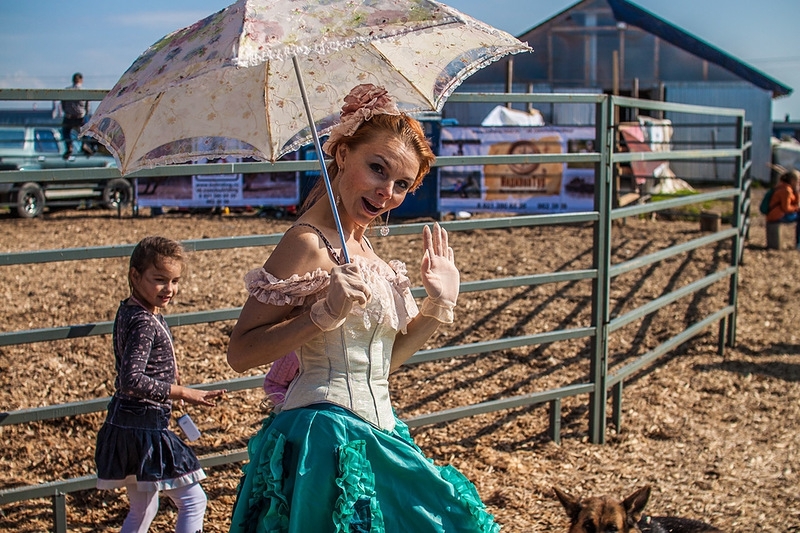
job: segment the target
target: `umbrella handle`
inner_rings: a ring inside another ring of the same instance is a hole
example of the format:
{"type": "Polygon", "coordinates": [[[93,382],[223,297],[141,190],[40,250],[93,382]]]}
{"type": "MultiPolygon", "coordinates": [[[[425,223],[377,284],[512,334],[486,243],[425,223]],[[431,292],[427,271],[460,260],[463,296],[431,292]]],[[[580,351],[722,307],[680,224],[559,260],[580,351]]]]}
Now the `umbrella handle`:
{"type": "Polygon", "coordinates": [[[301,94],[305,108],[314,143],[315,148],[321,168],[322,175],[335,222],[336,228],[342,243],[342,250],[345,263],[351,263],[345,242],[345,238],[342,227],[337,207],[335,201],[319,137],[315,126],[301,73],[296,55],[292,58],[301,94]]]}

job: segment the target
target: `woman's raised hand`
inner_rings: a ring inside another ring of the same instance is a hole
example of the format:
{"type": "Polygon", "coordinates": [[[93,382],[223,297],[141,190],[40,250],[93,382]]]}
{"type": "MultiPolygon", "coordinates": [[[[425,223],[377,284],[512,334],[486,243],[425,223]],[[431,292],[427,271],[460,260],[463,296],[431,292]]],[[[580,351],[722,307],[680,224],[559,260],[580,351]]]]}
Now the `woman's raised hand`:
{"type": "Polygon", "coordinates": [[[341,326],[344,322],[354,303],[365,306],[371,296],[369,288],[364,281],[357,265],[349,263],[332,268],[328,293],[325,298],[314,303],[311,308],[311,320],[323,331],[331,331],[341,326]]]}
{"type": "Polygon", "coordinates": [[[453,323],[453,310],[456,304],[460,286],[460,275],[454,261],[454,253],[448,242],[448,233],[438,223],[434,223],[432,231],[428,225],[423,228],[423,244],[425,249],[421,265],[421,272],[422,282],[428,296],[422,303],[421,314],[434,318],[443,323],[453,323]]]}

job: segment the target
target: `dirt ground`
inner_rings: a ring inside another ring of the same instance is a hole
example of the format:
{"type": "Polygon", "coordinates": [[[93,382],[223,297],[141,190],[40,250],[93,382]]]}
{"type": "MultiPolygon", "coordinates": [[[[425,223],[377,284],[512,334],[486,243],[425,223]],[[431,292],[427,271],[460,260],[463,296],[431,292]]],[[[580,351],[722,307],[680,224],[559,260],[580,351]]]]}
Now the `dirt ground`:
{"type": "MultiPolygon", "coordinates": [[[[625,382],[620,429],[610,425],[604,445],[589,443],[587,396],[563,401],[561,445],[548,439],[548,407],[517,408],[412,430],[415,440],[435,461],[453,463],[474,482],[487,505],[507,533],[567,530],[567,517],[552,492],[553,485],[582,496],[608,494],[623,498],[645,483],[653,486],[648,512],[702,519],[730,532],[800,532],[798,417],[800,394],[798,318],[800,251],[765,249],[764,217],[755,215],[738,284],[739,309],[735,346],[717,353],[718,329],[716,323],[625,382]]],[[[590,339],[577,339],[424,363],[403,368],[392,377],[393,397],[401,418],[586,381],[590,339]]],[[[0,322],[10,331],[109,321],[126,292],[126,259],[116,258],[20,266],[0,266],[0,322]]],[[[134,242],[156,232],[180,240],[277,233],[292,223],[241,212],[228,215],[169,213],[159,217],[122,215],[93,210],[55,212],[33,221],[0,218],[3,251],[74,248],[134,242]]],[[[111,396],[114,377],[109,335],[0,348],[0,404],[5,411],[111,396]]],[[[543,286],[461,294],[456,324],[441,329],[428,347],[453,345],[590,325],[591,282],[579,281],[543,286]]],[[[591,227],[573,226],[456,232],[451,237],[463,281],[591,268],[591,227]]],[[[0,489],[92,474],[95,435],[102,422],[102,413],[20,426],[0,426],[0,489]]],[[[243,274],[262,264],[270,249],[254,248],[193,253],[173,313],[236,307],[244,303],[243,274]]],[[[616,316],[728,266],[731,246],[726,241],[615,277],[610,288],[612,316],[616,316]]],[[[610,347],[612,368],[618,368],[727,304],[728,284],[724,280],[613,332],[610,347]]],[[[243,448],[265,414],[260,390],[230,393],[215,409],[189,408],[204,436],[193,445],[200,456],[243,448]]],[[[238,377],[226,364],[224,355],[232,321],[173,328],[184,383],[201,383],[238,377]]],[[[614,226],[613,263],[628,260],[701,235],[698,221],[631,219],[614,226]]],[[[127,503],[123,493],[88,490],[66,496],[69,531],[105,531],[120,527],[127,503]]],[[[241,465],[209,468],[204,487],[209,496],[206,532],[227,531],[241,465]]],[[[0,531],[50,531],[54,519],[49,499],[0,506],[0,531]]],[[[380,254],[405,260],[415,287],[422,239],[416,235],[372,238],[380,254]]],[[[153,531],[170,531],[176,517],[170,504],[163,500],[153,531]]]]}

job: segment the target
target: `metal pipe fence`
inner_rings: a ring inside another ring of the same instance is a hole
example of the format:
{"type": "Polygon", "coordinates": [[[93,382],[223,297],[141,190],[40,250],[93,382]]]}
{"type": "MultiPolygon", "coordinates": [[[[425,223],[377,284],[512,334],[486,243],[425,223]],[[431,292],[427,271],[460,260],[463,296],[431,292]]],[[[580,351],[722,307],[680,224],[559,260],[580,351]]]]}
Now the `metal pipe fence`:
{"type": "MultiPolygon", "coordinates": [[[[548,435],[560,443],[562,400],[574,397],[588,397],[589,436],[592,443],[604,444],[608,421],[606,410],[611,394],[611,420],[618,431],[622,424],[623,385],[630,377],[711,327],[718,325],[718,353],[735,343],[738,275],[745,237],[749,229],[749,130],[742,110],[675,104],[592,94],[494,94],[456,93],[450,97],[453,102],[579,103],[596,105],[595,145],[600,151],[580,154],[546,154],[439,157],[436,167],[484,164],[566,162],[590,163],[595,166],[594,209],[586,212],[457,220],[441,223],[451,233],[546,226],[590,225],[592,234],[591,267],[462,282],[461,293],[583,282],[591,283],[590,323],[527,335],[517,335],[420,351],[407,362],[412,365],[519,348],[536,347],[583,338],[589,345],[589,372],[583,379],[551,389],[509,396],[418,415],[405,420],[412,428],[520,407],[548,405],[548,435]],[[651,153],[619,153],[615,112],[619,107],[733,118],[738,130],[736,147],[651,153]],[[736,163],[736,176],[717,190],[662,201],[615,207],[615,183],[619,164],[650,160],[668,161],[690,159],[732,158],[736,163]],[[731,202],[730,227],[627,260],[614,262],[612,239],[616,225],[627,219],[716,201],[731,202]],[[730,243],[730,264],[621,314],[612,309],[611,293],[615,280],[698,250],[730,243]],[[720,283],[726,287],[726,303],[694,321],[681,332],[631,360],[619,363],[610,347],[614,335],[675,302],[687,298],[702,298],[705,290],[720,283]]],[[[40,498],[52,499],[54,531],[67,531],[66,494],[94,489],[95,475],[86,476],[0,489],[0,505],[40,498]]],[[[134,245],[127,243],[107,246],[0,253],[0,267],[128,257],[134,245]]],[[[0,333],[0,347],[111,334],[112,322],[98,322],[0,333]]],[[[59,419],[104,411],[109,397],[0,413],[0,427],[59,419]]],[[[181,242],[189,252],[275,246],[281,234],[189,240],[181,242]]],[[[317,161],[301,162],[210,164],[208,173],[273,172],[319,170],[317,161]]],[[[171,327],[235,320],[241,307],[167,315],[171,327]]],[[[224,388],[233,391],[260,388],[262,375],[194,385],[204,389],[224,388]]],[[[200,457],[204,468],[246,461],[245,448],[200,457]]],[[[2,90],[0,99],[60,99],[62,91],[2,90]]],[[[88,173],[99,179],[119,177],[117,169],[85,169],[74,179],[85,179],[88,173]]],[[[391,236],[418,234],[423,224],[392,225],[391,236]]],[[[140,175],[159,176],[186,174],[179,164],[168,168],[142,171],[140,175]]],[[[68,171],[30,171],[39,179],[71,177],[68,171]]],[[[15,180],[14,172],[0,172],[0,183],[15,180]]],[[[412,289],[414,297],[425,296],[422,287],[412,289]]],[[[101,99],[104,92],[92,92],[90,98],[101,99]]]]}

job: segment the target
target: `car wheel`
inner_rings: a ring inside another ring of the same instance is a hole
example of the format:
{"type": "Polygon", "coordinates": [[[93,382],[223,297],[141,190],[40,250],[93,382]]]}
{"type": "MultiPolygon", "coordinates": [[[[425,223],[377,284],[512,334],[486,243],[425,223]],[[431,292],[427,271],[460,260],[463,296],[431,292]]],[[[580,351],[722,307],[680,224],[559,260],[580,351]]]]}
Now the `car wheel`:
{"type": "Polygon", "coordinates": [[[132,202],[133,194],[132,186],[128,180],[123,178],[110,179],[106,184],[103,191],[103,206],[109,209],[116,209],[122,206],[128,205],[132,202]]]}
{"type": "Polygon", "coordinates": [[[30,182],[22,185],[16,193],[16,211],[18,216],[22,218],[34,218],[40,215],[43,211],[45,203],[45,197],[41,186],[36,183],[30,182]]]}

